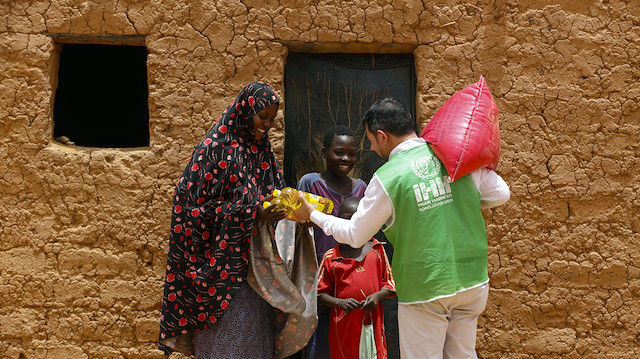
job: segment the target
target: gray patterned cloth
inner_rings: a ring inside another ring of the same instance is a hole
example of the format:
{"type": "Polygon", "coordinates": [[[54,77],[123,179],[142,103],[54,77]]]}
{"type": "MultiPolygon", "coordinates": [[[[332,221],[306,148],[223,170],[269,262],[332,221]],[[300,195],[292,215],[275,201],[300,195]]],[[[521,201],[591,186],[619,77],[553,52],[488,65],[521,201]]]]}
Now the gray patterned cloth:
{"type": "Polygon", "coordinates": [[[246,281],[219,320],[209,328],[195,333],[195,359],[283,359],[301,350],[306,345],[317,326],[317,263],[313,239],[308,228],[298,227],[294,221],[280,220],[275,231],[270,225],[260,223],[253,234],[250,246],[249,270],[246,281]]]}
{"type": "Polygon", "coordinates": [[[219,320],[209,328],[195,333],[195,355],[197,359],[272,359],[274,339],[273,329],[274,313],[273,307],[260,296],[245,282],[234,299],[219,320]]]}
{"type": "Polygon", "coordinates": [[[279,221],[274,233],[272,227],[261,224],[256,234],[252,238],[250,245],[250,261],[247,281],[252,288],[273,307],[275,314],[274,323],[274,350],[273,355],[275,359],[283,359],[303,349],[307,344],[317,325],[317,263],[314,242],[309,228],[298,226],[295,222],[284,219],[279,221]]]}

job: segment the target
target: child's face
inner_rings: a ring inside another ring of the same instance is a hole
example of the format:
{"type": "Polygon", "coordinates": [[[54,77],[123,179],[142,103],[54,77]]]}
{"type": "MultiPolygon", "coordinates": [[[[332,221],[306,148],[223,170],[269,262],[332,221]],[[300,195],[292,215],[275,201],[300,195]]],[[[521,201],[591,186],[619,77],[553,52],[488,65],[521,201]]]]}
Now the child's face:
{"type": "Polygon", "coordinates": [[[327,170],[330,171],[339,176],[348,176],[348,174],[353,168],[356,162],[356,157],[357,151],[354,137],[346,135],[335,136],[328,148],[323,148],[323,152],[326,162],[327,170]]]}

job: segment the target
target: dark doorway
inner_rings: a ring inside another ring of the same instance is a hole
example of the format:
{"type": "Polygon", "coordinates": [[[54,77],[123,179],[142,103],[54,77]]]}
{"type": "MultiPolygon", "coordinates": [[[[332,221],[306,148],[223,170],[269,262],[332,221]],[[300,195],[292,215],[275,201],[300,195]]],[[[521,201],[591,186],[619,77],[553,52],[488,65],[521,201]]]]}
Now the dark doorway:
{"type": "Polygon", "coordinates": [[[290,53],[285,69],[285,146],[284,169],[287,185],[295,186],[299,178],[308,172],[321,172],[324,168],[324,163],[320,155],[323,133],[328,127],[338,124],[350,127],[356,134],[360,149],[354,175],[368,182],[375,171],[383,162],[374,152],[368,150],[369,146],[361,122],[362,117],[371,104],[385,97],[394,97],[405,104],[415,119],[415,91],[416,83],[414,67],[414,59],[412,54],[320,54],[290,53]]]}
{"type": "Polygon", "coordinates": [[[61,45],[58,79],[58,85],[55,97],[53,118],[54,122],[54,139],[66,138],[77,146],[105,147],[137,147],[149,145],[148,91],[146,65],[147,49],[143,46],[80,44],[72,44],[66,43],[61,45]]]}
{"type": "MultiPolygon", "coordinates": [[[[368,183],[374,172],[385,162],[371,150],[360,120],[372,103],[385,97],[394,97],[403,103],[415,119],[415,99],[416,83],[413,54],[320,54],[290,53],[285,69],[285,148],[284,165],[285,179],[288,186],[296,186],[299,179],[305,174],[311,172],[321,172],[324,168],[325,164],[321,156],[322,140],[325,130],[332,125],[344,125],[350,127],[356,133],[356,141],[360,144],[357,163],[352,176],[361,178],[368,183]]],[[[388,355],[390,359],[400,358],[397,319],[397,298],[390,298],[383,302],[388,355]]],[[[390,260],[393,261],[393,248],[387,243],[385,249],[390,260]]],[[[376,237],[384,241],[384,236],[380,232],[376,237]]]]}

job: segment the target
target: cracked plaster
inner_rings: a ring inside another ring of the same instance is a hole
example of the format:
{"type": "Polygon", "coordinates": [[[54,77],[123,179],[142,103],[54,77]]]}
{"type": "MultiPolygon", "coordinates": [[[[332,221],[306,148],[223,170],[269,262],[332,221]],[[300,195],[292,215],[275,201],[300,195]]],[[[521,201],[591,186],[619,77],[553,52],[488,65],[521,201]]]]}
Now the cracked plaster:
{"type": "MultiPolygon", "coordinates": [[[[640,147],[640,5],[633,1],[479,1],[474,3],[446,0],[441,2],[385,0],[374,1],[246,0],[197,1],[193,0],[0,1],[0,311],[0,356],[8,358],[163,358],[155,349],[173,185],[194,146],[242,85],[256,78],[272,84],[283,98],[283,71],[291,44],[310,43],[318,51],[414,48],[417,79],[417,114],[423,126],[448,97],[484,75],[501,112],[502,155],[498,170],[513,189],[511,202],[485,213],[489,238],[489,268],[492,288],[487,309],[479,323],[478,352],[482,358],[636,358],[640,356],[640,250],[639,189],[640,147]],[[151,144],[148,148],[128,150],[76,148],[52,141],[52,107],[56,81],[57,49],[48,33],[146,35],[151,144]]],[[[277,156],[283,159],[284,121],[282,107],[272,137],[277,156]]]]}

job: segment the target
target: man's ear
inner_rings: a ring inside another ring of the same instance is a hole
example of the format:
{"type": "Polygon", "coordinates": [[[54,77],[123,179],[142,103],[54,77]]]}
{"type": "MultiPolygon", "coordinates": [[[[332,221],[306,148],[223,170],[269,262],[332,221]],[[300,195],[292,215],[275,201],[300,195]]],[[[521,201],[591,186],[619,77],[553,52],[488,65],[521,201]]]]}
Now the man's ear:
{"type": "Polygon", "coordinates": [[[380,142],[384,144],[388,143],[389,139],[389,138],[385,131],[379,129],[379,130],[376,131],[376,134],[380,136],[380,142]]]}
{"type": "Polygon", "coordinates": [[[326,147],[323,146],[321,149],[321,152],[322,156],[326,158],[326,154],[327,150],[326,147]]]}

